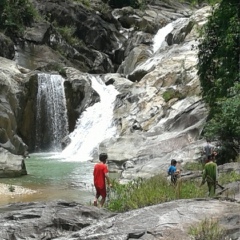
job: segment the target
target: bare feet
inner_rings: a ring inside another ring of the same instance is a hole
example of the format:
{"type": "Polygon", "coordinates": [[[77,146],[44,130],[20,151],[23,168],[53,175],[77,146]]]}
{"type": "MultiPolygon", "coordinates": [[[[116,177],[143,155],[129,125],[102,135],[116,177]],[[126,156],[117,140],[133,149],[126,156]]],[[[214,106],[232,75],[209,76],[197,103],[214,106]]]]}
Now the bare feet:
{"type": "Polygon", "coordinates": [[[93,205],[96,206],[97,206],[97,201],[95,199],[93,205]]]}

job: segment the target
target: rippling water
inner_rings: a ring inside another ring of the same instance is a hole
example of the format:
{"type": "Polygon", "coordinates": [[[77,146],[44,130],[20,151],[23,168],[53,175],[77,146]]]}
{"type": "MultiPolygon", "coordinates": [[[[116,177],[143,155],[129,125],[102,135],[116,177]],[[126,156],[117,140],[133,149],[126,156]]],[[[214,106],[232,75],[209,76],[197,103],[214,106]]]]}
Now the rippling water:
{"type": "Polygon", "coordinates": [[[67,162],[60,159],[54,158],[55,154],[53,153],[39,153],[37,154],[31,154],[30,157],[25,160],[28,175],[17,178],[0,179],[0,183],[16,185],[32,189],[37,191],[37,193],[28,195],[11,197],[7,196],[1,196],[0,200],[0,204],[6,204],[16,202],[48,201],[59,199],[69,201],[74,201],[82,203],[88,203],[94,199],[94,192],[92,184],[93,182],[93,177],[92,173],[94,164],[88,161],[82,162],[67,162]]]}

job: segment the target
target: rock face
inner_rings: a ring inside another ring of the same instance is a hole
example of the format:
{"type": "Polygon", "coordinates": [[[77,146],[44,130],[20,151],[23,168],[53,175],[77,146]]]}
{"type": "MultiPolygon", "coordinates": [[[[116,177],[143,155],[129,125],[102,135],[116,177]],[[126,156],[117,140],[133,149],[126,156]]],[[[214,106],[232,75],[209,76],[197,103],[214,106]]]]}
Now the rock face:
{"type": "MultiPolygon", "coordinates": [[[[118,137],[105,140],[100,146],[99,150],[108,152],[112,171],[120,174],[123,182],[138,176],[148,177],[158,172],[158,168],[166,169],[170,158],[181,158],[185,161],[191,161],[200,158],[199,147],[203,142],[199,140],[208,112],[201,98],[201,91],[197,74],[197,48],[198,30],[206,21],[209,11],[208,6],[197,11],[189,6],[172,2],[164,3],[157,1],[151,1],[143,11],[129,7],[117,9],[104,8],[99,1],[94,1],[93,8],[89,8],[80,3],[69,1],[50,1],[34,0],[34,6],[46,19],[35,22],[26,29],[21,39],[15,39],[15,63],[1,57],[1,98],[3,99],[0,112],[0,142],[2,147],[15,154],[23,154],[28,146],[30,152],[34,150],[36,139],[36,99],[38,88],[37,74],[41,72],[58,73],[64,77],[68,116],[69,133],[74,130],[77,119],[84,110],[99,100],[99,96],[91,87],[88,74],[100,74],[106,84],[113,84],[118,91],[114,113],[114,121],[118,129],[118,137]],[[9,87],[11,93],[6,95],[9,87]]],[[[12,53],[12,44],[9,40],[9,52],[4,52],[4,56],[10,58],[12,53]]],[[[5,46],[8,41],[6,36],[1,35],[0,41],[5,46]]],[[[67,135],[61,143],[65,147],[68,141],[67,135]]],[[[43,136],[48,136],[46,130],[43,136]]]]}
{"type": "Polygon", "coordinates": [[[1,84],[0,91],[0,146],[6,149],[10,152],[14,154],[24,154],[27,148],[26,144],[22,141],[17,132],[18,127],[17,123],[21,112],[21,105],[19,105],[24,93],[23,92],[24,89],[21,82],[23,78],[23,76],[17,67],[16,63],[13,62],[4,58],[0,58],[1,63],[0,66],[0,86],[1,84]]]}
{"type": "Polygon", "coordinates": [[[128,74],[129,79],[135,84],[129,84],[129,80],[125,80],[120,74],[106,74],[104,77],[106,83],[111,81],[121,94],[117,98],[115,110],[115,121],[118,126],[119,133],[119,137],[109,140],[104,141],[100,146],[100,151],[107,151],[109,155],[111,169],[120,174],[123,182],[127,181],[135,177],[149,177],[162,171],[166,171],[171,159],[175,158],[184,162],[196,160],[200,158],[203,141],[199,140],[208,112],[204,103],[201,99],[201,91],[197,74],[197,28],[203,25],[209,13],[209,8],[206,7],[197,11],[189,18],[181,18],[168,25],[169,30],[164,32],[159,32],[165,36],[158,48],[155,48],[155,44],[149,47],[139,45],[131,51],[119,68],[119,72],[123,74],[128,74]]]}
{"type": "Polygon", "coordinates": [[[190,227],[196,225],[204,220],[211,220],[218,221],[221,228],[225,229],[229,238],[237,240],[240,233],[239,223],[240,219],[239,213],[240,209],[240,205],[236,203],[224,201],[199,199],[195,200],[181,200],[148,207],[120,214],[112,214],[103,210],[93,207],[83,206],[77,203],[55,202],[46,204],[42,203],[16,204],[0,208],[0,235],[1,239],[49,239],[70,240],[99,239],[97,240],[116,239],[122,240],[133,239],[162,239],[171,240],[180,238],[188,240],[192,239],[188,232],[190,227]]]}
{"type": "Polygon", "coordinates": [[[13,59],[14,55],[15,55],[14,44],[11,39],[5,36],[4,34],[0,33],[0,57],[3,57],[9,59],[13,59]]]}
{"type": "Polygon", "coordinates": [[[0,157],[1,161],[0,166],[0,177],[15,177],[20,176],[26,174],[26,170],[24,162],[23,157],[18,155],[22,155],[27,151],[27,146],[22,140],[18,134],[18,122],[20,119],[22,108],[21,103],[24,98],[24,89],[22,84],[22,80],[24,77],[17,67],[17,65],[12,61],[8,60],[5,58],[0,58],[0,121],[0,157]]]}
{"type": "Polygon", "coordinates": [[[28,174],[27,173],[27,172],[25,164],[24,159],[22,156],[18,155],[14,155],[2,148],[0,148],[0,178],[10,177],[15,178],[13,177],[17,177],[28,174]]]}

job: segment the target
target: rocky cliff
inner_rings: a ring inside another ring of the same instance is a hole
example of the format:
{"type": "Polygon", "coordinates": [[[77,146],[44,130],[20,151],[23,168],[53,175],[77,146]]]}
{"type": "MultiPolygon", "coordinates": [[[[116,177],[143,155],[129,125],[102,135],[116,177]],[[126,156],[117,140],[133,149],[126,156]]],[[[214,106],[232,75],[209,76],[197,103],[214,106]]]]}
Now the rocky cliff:
{"type": "Polygon", "coordinates": [[[65,80],[65,92],[67,100],[69,132],[74,129],[77,119],[86,108],[98,101],[98,96],[91,87],[88,78],[88,74],[100,74],[105,83],[114,85],[119,92],[115,103],[114,120],[118,130],[117,137],[105,140],[100,146],[99,151],[108,151],[111,170],[119,174],[124,181],[139,176],[149,177],[167,166],[171,157],[180,158],[187,162],[200,158],[199,147],[202,143],[199,138],[207,116],[207,109],[202,101],[196,66],[197,61],[198,30],[205,23],[210,9],[206,7],[198,10],[187,5],[171,2],[152,1],[142,10],[125,7],[121,9],[112,9],[108,7],[102,1],[95,1],[91,7],[72,1],[48,1],[34,0],[33,4],[41,17],[25,30],[22,38],[12,39],[2,34],[0,39],[1,53],[1,97],[0,142],[2,147],[13,154],[22,155],[26,150],[33,151],[36,143],[36,116],[37,74],[43,72],[62,74],[65,80]]]}

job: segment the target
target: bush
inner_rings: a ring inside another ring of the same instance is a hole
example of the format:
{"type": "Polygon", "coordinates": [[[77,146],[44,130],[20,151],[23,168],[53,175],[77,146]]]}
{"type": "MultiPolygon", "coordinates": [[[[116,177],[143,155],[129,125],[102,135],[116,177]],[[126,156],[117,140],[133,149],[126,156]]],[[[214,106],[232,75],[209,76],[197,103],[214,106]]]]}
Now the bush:
{"type": "Polygon", "coordinates": [[[224,173],[219,176],[219,181],[221,184],[225,184],[233,182],[240,181],[240,174],[236,173],[238,172],[232,171],[228,173],[224,173]]]}
{"type": "Polygon", "coordinates": [[[202,171],[203,169],[203,164],[198,162],[187,162],[184,166],[184,170],[191,171],[202,171]]]}
{"type": "Polygon", "coordinates": [[[184,97],[179,93],[180,92],[174,89],[171,88],[167,90],[163,93],[162,97],[164,98],[165,102],[167,102],[172,99],[175,98],[181,99],[184,97]]]}
{"type": "Polygon", "coordinates": [[[30,26],[33,20],[36,15],[36,12],[29,0],[16,0],[12,1],[6,0],[1,0],[0,5],[0,29],[4,30],[7,35],[17,35],[23,31],[24,26],[30,26]]]}

